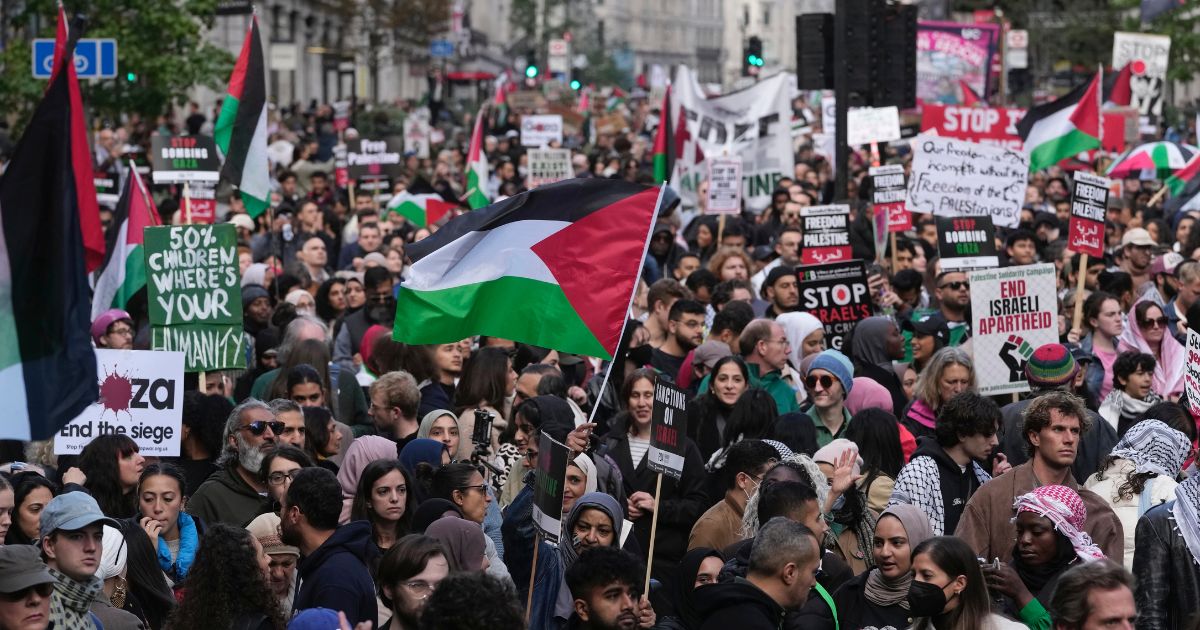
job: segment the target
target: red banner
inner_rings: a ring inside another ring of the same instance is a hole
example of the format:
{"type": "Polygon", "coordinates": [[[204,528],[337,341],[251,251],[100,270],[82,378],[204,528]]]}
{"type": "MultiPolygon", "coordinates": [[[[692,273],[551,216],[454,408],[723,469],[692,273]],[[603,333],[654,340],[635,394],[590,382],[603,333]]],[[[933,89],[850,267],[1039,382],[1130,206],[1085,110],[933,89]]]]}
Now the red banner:
{"type": "MultiPolygon", "coordinates": [[[[1001,146],[1015,150],[1023,150],[1023,144],[1015,127],[1027,110],[1018,108],[969,107],[941,105],[927,102],[922,104],[921,133],[932,132],[939,136],[965,140],[987,145],[1001,146]]],[[[1119,113],[1105,112],[1103,116],[1103,149],[1112,152],[1122,152],[1126,146],[1126,115],[1119,113]]]]}

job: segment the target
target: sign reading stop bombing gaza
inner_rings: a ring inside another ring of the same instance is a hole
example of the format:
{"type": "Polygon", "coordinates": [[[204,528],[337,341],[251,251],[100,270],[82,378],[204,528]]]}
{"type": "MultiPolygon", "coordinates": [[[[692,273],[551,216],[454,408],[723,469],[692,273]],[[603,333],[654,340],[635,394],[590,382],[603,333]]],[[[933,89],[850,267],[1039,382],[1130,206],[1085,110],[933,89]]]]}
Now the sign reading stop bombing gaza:
{"type": "Polygon", "coordinates": [[[231,224],[149,227],[145,229],[144,235],[148,282],[149,313],[152,326],[152,349],[184,352],[184,371],[193,372],[245,367],[245,349],[243,340],[241,291],[236,248],[236,228],[231,224]]]}

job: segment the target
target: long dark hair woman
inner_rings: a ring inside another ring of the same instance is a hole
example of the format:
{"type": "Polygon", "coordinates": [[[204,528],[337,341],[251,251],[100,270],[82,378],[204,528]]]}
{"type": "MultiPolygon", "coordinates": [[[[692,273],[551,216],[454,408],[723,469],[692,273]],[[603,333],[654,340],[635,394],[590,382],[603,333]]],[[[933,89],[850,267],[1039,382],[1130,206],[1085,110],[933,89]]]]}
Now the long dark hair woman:
{"type": "Polygon", "coordinates": [[[766,390],[759,388],[749,388],[741,395],[733,406],[722,436],[720,449],[709,457],[706,464],[710,473],[724,467],[725,455],[731,445],[746,439],[763,439],[769,436],[778,417],[777,406],[774,399],[766,390]]]}
{"type": "Polygon", "coordinates": [[[337,430],[332,413],[327,408],[321,407],[303,407],[306,433],[306,447],[308,454],[317,465],[328,469],[337,474],[338,466],[328,459],[338,454],[341,445],[342,437],[341,433],[337,430]]]}
{"type": "Polygon", "coordinates": [[[149,542],[158,566],[163,574],[175,584],[179,584],[186,578],[195,558],[205,528],[200,519],[184,512],[186,480],[182,471],[170,463],[154,463],[145,467],[140,477],[138,488],[139,512],[135,520],[149,542]]]}
{"type": "Polygon", "coordinates": [[[269,559],[255,537],[244,529],[218,523],[209,528],[202,540],[202,544],[185,585],[185,592],[179,607],[171,615],[167,625],[173,630],[210,630],[214,629],[285,630],[285,618],[268,584],[269,559]]]}
{"type": "Polygon", "coordinates": [[[845,438],[856,444],[863,462],[861,470],[863,477],[857,484],[859,489],[867,498],[867,507],[878,514],[883,512],[891,496],[895,481],[904,465],[904,454],[901,446],[898,419],[892,414],[880,408],[866,408],[854,415],[845,433],[845,438]]]}
{"type": "Polygon", "coordinates": [[[369,463],[361,474],[351,508],[351,521],[364,520],[371,522],[374,543],[384,552],[404,536],[411,532],[412,519],[416,509],[415,490],[407,472],[396,459],[383,459],[369,463]]]}
{"type": "MultiPolygon", "coordinates": [[[[515,391],[517,375],[513,368],[513,362],[506,350],[495,347],[487,347],[479,349],[465,365],[462,376],[455,391],[455,412],[459,414],[459,424],[461,435],[472,436],[475,420],[474,409],[481,408],[493,413],[491,442],[489,451],[493,453],[499,448],[498,437],[507,426],[511,413],[511,401],[515,391]]],[[[451,455],[462,461],[470,458],[474,447],[470,439],[461,440],[457,452],[451,455]]]]}
{"type": "Polygon", "coordinates": [[[124,578],[127,596],[123,608],[143,619],[151,630],[160,630],[177,604],[174,594],[162,570],[154,548],[137,521],[131,519],[120,521],[121,526],[120,530],[126,543],[127,553],[124,578]]]}
{"type": "Polygon", "coordinates": [[[32,544],[39,536],[39,523],[42,510],[59,491],[58,486],[39,473],[25,470],[12,476],[11,481],[14,497],[12,517],[12,523],[9,528],[4,542],[9,545],[18,544],[32,544]]]}
{"type": "Polygon", "coordinates": [[[330,278],[319,286],[315,299],[316,314],[328,324],[332,325],[344,311],[346,307],[345,286],[345,280],[338,278],[330,278]]]}
{"type": "Polygon", "coordinates": [[[974,551],[961,539],[950,536],[929,538],[914,549],[912,557],[914,575],[906,600],[913,620],[912,630],[1024,630],[1026,626],[991,612],[987,585],[974,551]]]}
{"type": "Polygon", "coordinates": [[[688,419],[687,427],[689,436],[698,446],[701,456],[705,461],[722,447],[722,437],[735,404],[750,385],[749,371],[744,361],[735,355],[720,358],[713,366],[707,389],[690,402],[687,409],[688,419]]]}
{"type": "Polygon", "coordinates": [[[125,434],[108,434],[94,438],[81,452],[77,465],[87,477],[85,487],[96,500],[104,514],[117,519],[130,518],[137,513],[137,498],[136,489],[146,459],[140,455],[137,444],[125,434]]]}

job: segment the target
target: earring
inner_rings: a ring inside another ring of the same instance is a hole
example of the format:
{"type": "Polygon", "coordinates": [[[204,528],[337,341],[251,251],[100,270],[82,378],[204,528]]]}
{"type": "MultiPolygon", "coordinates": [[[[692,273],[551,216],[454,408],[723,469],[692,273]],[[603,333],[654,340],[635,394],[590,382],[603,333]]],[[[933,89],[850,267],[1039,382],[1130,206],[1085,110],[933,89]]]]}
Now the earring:
{"type": "Polygon", "coordinates": [[[118,609],[123,608],[127,595],[127,582],[125,578],[117,577],[112,596],[109,599],[113,607],[118,609]]]}

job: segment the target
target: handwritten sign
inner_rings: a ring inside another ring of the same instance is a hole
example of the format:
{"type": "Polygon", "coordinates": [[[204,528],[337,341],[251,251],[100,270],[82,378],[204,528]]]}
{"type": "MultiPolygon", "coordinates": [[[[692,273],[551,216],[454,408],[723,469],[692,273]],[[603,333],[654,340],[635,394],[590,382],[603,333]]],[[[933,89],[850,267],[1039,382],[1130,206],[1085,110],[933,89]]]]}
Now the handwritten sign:
{"type": "Polygon", "coordinates": [[[214,184],[219,180],[220,161],[213,138],[205,135],[170,137],[155,134],[152,138],[151,162],[153,167],[153,183],[160,184],[195,182],[210,182],[214,184]]]}
{"type": "Polygon", "coordinates": [[[908,191],[908,205],[911,211],[949,217],[968,216],[991,216],[994,225],[1013,228],[1018,226],[1024,197],[1029,167],[1028,156],[1021,152],[946,138],[922,136],[913,141],[914,149],[913,169],[908,191]]]}
{"type": "Polygon", "coordinates": [[[716,157],[708,159],[709,173],[709,183],[706,213],[715,214],[737,214],[741,212],[742,161],[740,157],[716,157]]]}
{"type": "Polygon", "coordinates": [[[554,143],[561,144],[563,136],[563,120],[561,115],[527,115],[521,117],[521,146],[541,147],[554,143]]]}
{"type": "Polygon", "coordinates": [[[801,214],[803,223],[803,237],[801,245],[801,264],[821,264],[852,259],[852,252],[849,235],[849,206],[844,204],[821,206],[810,206],[802,208],[801,214]]]}
{"type": "Polygon", "coordinates": [[[902,232],[912,228],[912,217],[906,206],[907,187],[905,181],[904,168],[900,165],[888,165],[869,168],[869,174],[872,178],[873,194],[873,202],[876,213],[887,213],[887,232],[902,232]]]}
{"type": "Polygon", "coordinates": [[[1185,392],[1189,409],[1194,417],[1200,417],[1200,333],[1189,327],[1187,331],[1186,344],[1186,367],[1184,376],[1185,392]]]}
{"type": "Polygon", "coordinates": [[[822,322],[826,339],[831,348],[840,350],[844,338],[858,322],[871,316],[872,310],[865,268],[862,260],[852,260],[844,262],[801,267],[797,274],[801,289],[801,309],[814,315],[822,322]]]}
{"type": "Polygon", "coordinates": [[[677,479],[681,478],[685,462],[687,393],[665,379],[660,378],[655,381],[650,444],[646,456],[647,467],[651,470],[677,479]]]}
{"type": "Polygon", "coordinates": [[[994,238],[994,227],[990,217],[961,217],[955,218],[935,217],[938,234],[938,247],[939,257],[943,271],[965,271],[978,268],[994,268],[1000,265],[994,238]]]}
{"type": "Polygon", "coordinates": [[[850,108],[847,113],[847,144],[851,146],[899,140],[901,136],[898,108],[893,106],[878,108],[850,108]]]}
{"type": "Polygon", "coordinates": [[[1083,171],[1075,172],[1071,203],[1071,215],[1069,223],[1069,233],[1068,248],[1079,253],[1084,253],[1095,258],[1102,258],[1104,254],[1105,217],[1109,192],[1112,186],[1112,180],[1083,171]]]}
{"type": "Polygon", "coordinates": [[[554,543],[558,542],[561,530],[563,491],[567,466],[570,456],[570,452],[567,446],[554,440],[543,432],[538,437],[539,452],[535,476],[533,519],[535,525],[547,541],[554,543]]]}
{"type": "Polygon", "coordinates": [[[530,149],[528,153],[528,174],[527,183],[528,189],[574,177],[574,173],[569,149],[530,149]]]}
{"type": "Polygon", "coordinates": [[[1045,344],[1058,342],[1058,328],[1055,266],[1050,263],[971,271],[968,275],[971,288],[971,296],[976,392],[986,396],[1029,391],[1024,368],[1033,351],[1045,344]]]}

